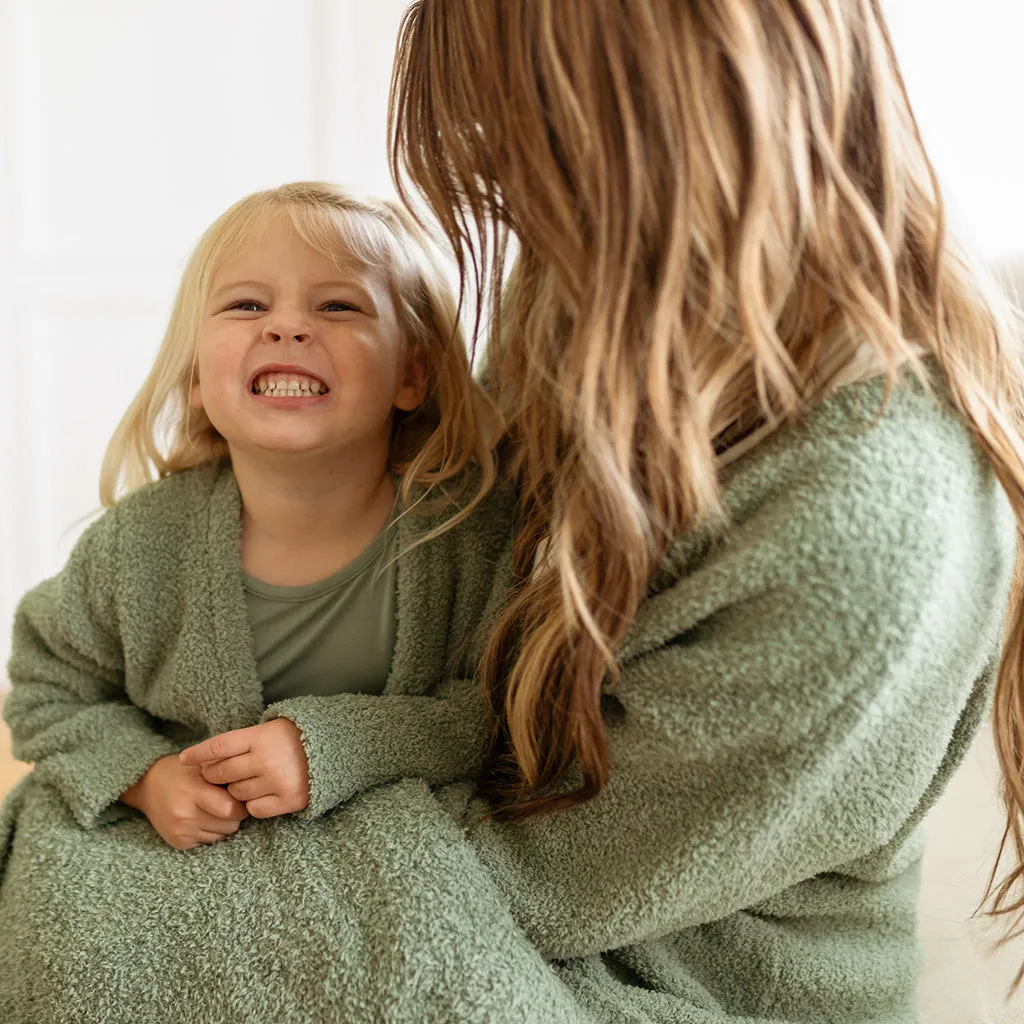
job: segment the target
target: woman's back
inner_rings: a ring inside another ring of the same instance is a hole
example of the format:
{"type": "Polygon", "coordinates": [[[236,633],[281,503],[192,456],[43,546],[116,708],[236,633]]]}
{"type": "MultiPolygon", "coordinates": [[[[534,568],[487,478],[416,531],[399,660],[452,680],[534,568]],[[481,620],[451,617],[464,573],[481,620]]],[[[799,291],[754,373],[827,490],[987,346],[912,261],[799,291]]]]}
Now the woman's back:
{"type": "Polygon", "coordinates": [[[613,771],[600,797],[565,813],[559,827],[532,820],[469,835],[511,900],[513,912],[544,956],[569,961],[559,974],[573,985],[619,992],[623,1020],[631,993],[598,973],[597,955],[619,979],[677,999],[675,1020],[698,1006],[710,1012],[700,1020],[912,1021],[919,954],[915,931],[921,837],[918,826],[968,749],[992,696],[1015,547],[1013,514],[998,482],[947,400],[931,398],[912,382],[897,391],[876,426],[882,382],[853,385],[736,463],[722,495],[732,525],[723,536],[711,530],[681,538],[670,550],[619,654],[622,677],[605,700],[620,707],[606,718],[613,771]],[[515,843],[521,860],[511,861],[504,846],[515,843]]]}

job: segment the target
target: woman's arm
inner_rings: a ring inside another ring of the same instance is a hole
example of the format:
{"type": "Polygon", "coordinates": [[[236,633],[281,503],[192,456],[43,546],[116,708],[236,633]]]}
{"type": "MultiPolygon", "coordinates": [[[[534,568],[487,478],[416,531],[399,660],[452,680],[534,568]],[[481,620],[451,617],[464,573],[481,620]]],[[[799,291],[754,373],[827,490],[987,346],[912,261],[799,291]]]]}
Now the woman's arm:
{"type": "Polygon", "coordinates": [[[124,668],[114,596],[117,567],[113,518],[108,514],[89,527],[76,546],[64,570],[26,594],[16,612],[8,673],[12,687],[4,703],[3,716],[12,731],[12,752],[17,759],[35,763],[34,777],[58,789],[79,824],[88,829],[101,821],[103,812],[159,758],[179,748],[155,730],[151,716],[130,702],[124,690],[124,668]]]}

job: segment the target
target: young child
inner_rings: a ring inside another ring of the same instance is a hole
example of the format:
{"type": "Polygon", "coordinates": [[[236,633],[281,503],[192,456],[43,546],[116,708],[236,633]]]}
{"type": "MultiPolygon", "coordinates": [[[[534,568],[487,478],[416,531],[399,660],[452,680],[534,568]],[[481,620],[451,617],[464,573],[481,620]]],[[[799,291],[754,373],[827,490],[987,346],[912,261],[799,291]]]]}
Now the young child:
{"type": "MultiPolygon", "coordinates": [[[[358,200],[331,184],[297,183],[245,197],[207,230],[187,265],[157,362],[109,444],[100,478],[103,503],[113,507],[90,531],[73,560],[142,509],[157,524],[167,508],[194,500],[200,514],[216,489],[237,486],[240,563],[249,622],[235,622],[239,644],[252,640],[264,706],[299,695],[351,692],[380,693],[388,676],[396,633],[396,508],[413,506],[443,480],[464,479],[470,459],[478,464],[475,495],[437,528],[454,526],[482,500],[494,479],[490,438],[493,422],[488,400],[472,379],[453,300],[415,222],[393,202],[358,200]],[[153,476],[159,480],[119,499],[153,476]],[[160,436],[170,437],[166,452],[157,445],[160,436]]],[[[303,810],[309,802],[309,773],[299,726],[284,717],[220,734],[181,755],[168,751],[153,722],[136,725],[150,732],[121,767],[139,779],[120,793],[120,801],[143,812],[166,842],[182,851],[235,833],[246,814],[267,817],[303,810]]],[[[150,665],[155,681],[132,665],[127,634],[123,659],[111,652],[97,659],[107,670],[123,669],[128,698],[144,690],[149,713],[160,715],[159,664],[150,665]]],[[[39,696],[20,684],[25,644],[16,643],[7,718],[21,720],[26,702],[38,704],[39,696]]],[[[156,589],[181,587],[179,567],[170,564],[164,578],[151,580],[156,589]]],[[[166,709],[167,721],[179,721],[178,709],[166,709]]],[[[154,621],[153,629],[181,626],[154,621]]]]}

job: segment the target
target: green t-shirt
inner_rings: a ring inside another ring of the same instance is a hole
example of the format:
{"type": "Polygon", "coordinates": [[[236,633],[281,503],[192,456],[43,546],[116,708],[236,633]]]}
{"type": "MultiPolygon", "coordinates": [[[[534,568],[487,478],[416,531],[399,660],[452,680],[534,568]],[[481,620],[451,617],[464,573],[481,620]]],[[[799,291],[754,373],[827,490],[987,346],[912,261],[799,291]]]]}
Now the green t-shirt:
{"type": "Polygon", "coordinates": [[[396,632],[395,587],[397,536],[393,515],[374,541],[347,566],[323,580],[303,586],[272,586],[244,573],[244,589],[265,705],[296,696],[333,694],[343,692],[381,693],[388,676],[396,632]]]}

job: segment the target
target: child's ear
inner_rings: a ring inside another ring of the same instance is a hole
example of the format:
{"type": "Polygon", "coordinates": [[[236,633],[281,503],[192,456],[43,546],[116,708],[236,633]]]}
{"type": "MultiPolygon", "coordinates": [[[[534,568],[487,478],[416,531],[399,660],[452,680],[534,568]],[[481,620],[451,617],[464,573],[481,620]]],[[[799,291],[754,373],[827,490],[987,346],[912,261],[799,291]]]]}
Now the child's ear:
{"type": "Polygon", "coordinates": [[[405,411],[411,411],[421,406],[426,397],[429,378],[429,374],[425,354],[418,348],[410,353],[406,359],[403,378],[399,386],[393,403],[396,408],[405,411]]]}

